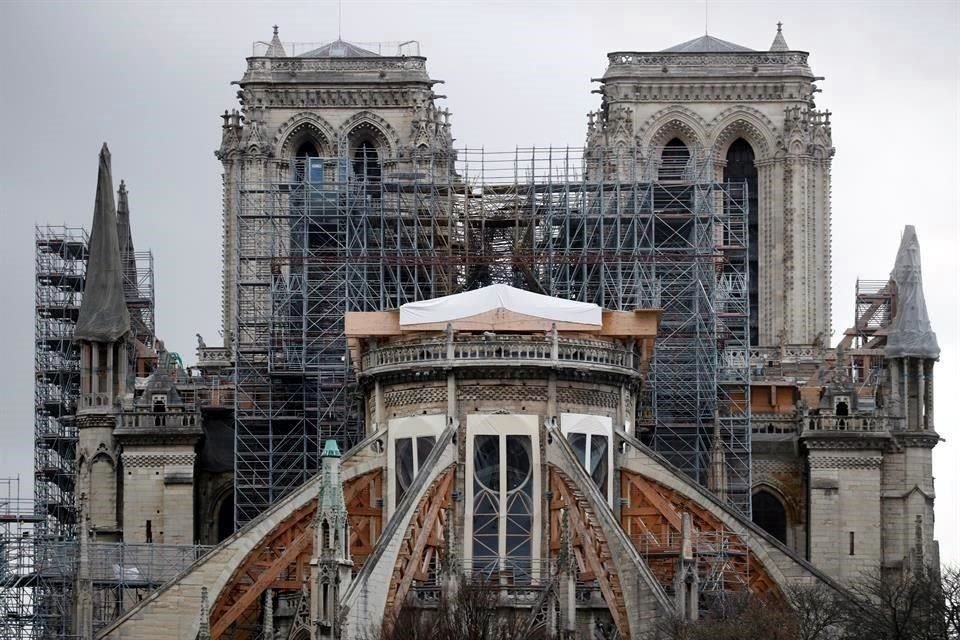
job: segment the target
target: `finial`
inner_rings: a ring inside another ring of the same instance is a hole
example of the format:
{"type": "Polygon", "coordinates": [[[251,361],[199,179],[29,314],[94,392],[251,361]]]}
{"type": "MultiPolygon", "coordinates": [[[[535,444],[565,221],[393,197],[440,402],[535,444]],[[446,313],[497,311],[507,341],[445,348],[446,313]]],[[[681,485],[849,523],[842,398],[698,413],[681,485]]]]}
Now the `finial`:
{"type": "Polygon", "coordinates": [[[782,27],[783,23],[780,21],[778,21],[777,26],[777,32],[780,33],[782,32],[782,27]]]}
{"type": "Polygon", "coordinates": [[[273,34],[274,36],[278,36],[278,25],[273,25],[273,34]]]}
{"type": "Polygon", "coordinates": [[[339,458],[341,454],[339,448],[335,439],[327,439],[323,450],[320,457],[334,457],[339,458]]]}

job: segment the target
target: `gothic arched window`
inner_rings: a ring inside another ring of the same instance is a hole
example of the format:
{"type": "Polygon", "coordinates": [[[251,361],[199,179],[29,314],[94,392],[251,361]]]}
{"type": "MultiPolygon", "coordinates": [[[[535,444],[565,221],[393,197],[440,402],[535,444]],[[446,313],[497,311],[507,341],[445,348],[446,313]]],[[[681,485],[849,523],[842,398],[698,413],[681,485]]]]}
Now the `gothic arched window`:
{"type": "Polygon", "coordinates": [[[356,146],[353,156],[353,172],[356,177],[370,182],[379,181],[381,174],[381,168],[378,151],[373,141],[366,139],[362,139],[356,146]]]}
{"type": "Polygon", "coordinates": [[[522,573],[529,571],[532,554],[534,506],[533,499],[533,457],[530,437],[526,435],[493,435],[484,434],[475,436],[474,447],[473,553],[475,566],[483,570],[489,562],[493,566],[501,556],[522,573]]]}
{"type": "Polygon", "coordinates": [[[750,345],[759,344],[758,299],[758,282],[759,269],[758,246],[758,173],[755,163],[755,153],[750,144],[742,138],[738,138],[730,146],[726,155],[726,165],[724,169],[724,182],[731,183],[727,187],[732,195],[737,194],[747,208],[748,254],[750,330],[750,345]]]}
{"type": "Polygon", "coordinates": [[[759,526],[786,545],[787,517],[786,510],[780,499],[769,491],[761,489],[753,494],[752,505],[753,521],[759,526]]]}
{"type": "Polygon", "coordinates": [[[310,159],[319,157],[319,153],[317,145],[312,139],[305,139],[296,149],[294,160],[294,178],[295,182],[303,182],[309,177],[312,179],[308,181],[315,181],[311,175],[311,165],[316,164],[310,162],[310,159]]]}
{"type": "Polygon", "coordinates": [[[664,147],[661,153],[661,161],[657,179],[662,182],[675,182],[682,181],[691,155],[689,149],[685,143],[678,138],[672,138],[664,147]]]}

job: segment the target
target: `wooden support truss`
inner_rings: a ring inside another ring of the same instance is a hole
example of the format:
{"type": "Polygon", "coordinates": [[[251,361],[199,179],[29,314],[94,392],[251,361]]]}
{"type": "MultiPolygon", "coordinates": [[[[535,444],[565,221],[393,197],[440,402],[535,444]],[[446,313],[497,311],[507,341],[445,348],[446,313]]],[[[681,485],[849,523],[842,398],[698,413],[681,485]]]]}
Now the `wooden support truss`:
{"type": "Polygon", "coordinates": [[[567,476],[552,465],[549,472],[550,502],[550,529],[551,555],[556,558],[560,551],[561,511],[566,509],[574,555],[577,565],[578,581],[596,581],[607,605],[611,617],[619,632],[619,638],[629,640],[630,632],[625,601],[618,570],[612,559],[604,532],[587,501],[567,476]]]}
{"type": "Polygon", "coordinates": [[[454,465],[450,465],[438,475],[420,501],[404,535],[387,594],[386,612],[385,620],[390,621],[396,619],[406,599],[408,593],[414,581],[426,581],[430,576],[431,569],[436,570],[444,547],[448,508],[452,503],[452,492],[454,481],[454,465]]]}
{"type": "Polygon", "coordinates": [[[693,544],[700,574],[707,578],[700,587],[730,590],[746,588],[757,594],[781,595],[779,588],[766,569],[741,538],[705,507],[678,492],[637,473],[620,469],[621,495],[627,502],[621,509],[621,524],[660,582],[666,586],[672,586],[679,554],[682,513],[690,513],[693,521],[693,544]]]}
{"type": "MultiPolygon", "coordinates": [[[[259,618],[261,596],[269,588],[279,591],[301,591],[310,578],[310,561],[313,556],[313,522],[316,511],[316,502],[311,500],[280,523],[248,553],[218,597],[211,611],[211,635],[213,640],[224,638],[243,640],[254,637],[259,618]]],[[[350,546],[355,572],[360,569],[376,543],[382,531],[383,468],[379,468],[348,480],[344,485],[344,495],[350,522],[350,546]]]]}

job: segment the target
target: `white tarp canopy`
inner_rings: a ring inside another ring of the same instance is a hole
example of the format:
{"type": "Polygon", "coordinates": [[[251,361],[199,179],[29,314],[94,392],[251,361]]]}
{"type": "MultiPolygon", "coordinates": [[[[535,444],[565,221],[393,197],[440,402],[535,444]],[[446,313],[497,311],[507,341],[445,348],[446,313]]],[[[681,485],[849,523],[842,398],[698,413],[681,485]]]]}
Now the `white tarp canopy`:
{"type": "Polygon", "coordinates": [[[447,322],[470,317],[499,309],[505,309],[515,313],[547,320],[598,326],[602,325],[602,310],[598,305],[560,299],[515,288],[500,283],[486,287],[430,300],[405,304],[400,307],[400,326],[447,322]]]}

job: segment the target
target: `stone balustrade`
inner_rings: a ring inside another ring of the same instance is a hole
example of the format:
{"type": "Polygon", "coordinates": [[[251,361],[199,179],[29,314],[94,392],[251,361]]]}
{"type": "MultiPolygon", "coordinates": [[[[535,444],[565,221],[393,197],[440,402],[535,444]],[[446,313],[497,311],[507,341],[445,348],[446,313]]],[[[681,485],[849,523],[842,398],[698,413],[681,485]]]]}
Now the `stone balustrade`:
{"type": "Polygon", "coordinates": [[[899,419],[885,416],[863,415],[842,416],[830,415],[810,415],[802,418],[802,429],[805,434],[811,432],[854,432],[863,433],[868,432],[875,433],[896,430],[899,419]]]}
{"type": "Polygon", "coordinates": [[[192,412],[138,412],[134,413],[124,413],[121,417],[121,426],[125,429],[146,429],[158,427],[194,427],[199,428],[200,421],[199,414],[192,412]]]}
{"type": "Polygon", "coordinates": [[[638,376],[639,357],[630,349],[612,341],[534,336],[458,336],[452,341],[440,339],[391,343],[368,347],[362,355],[361,375],[374,375],[386,372],[422,367],[499,366],[586,367],[594,371],[605,370],[622,375],[638,376]]]}

